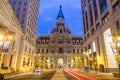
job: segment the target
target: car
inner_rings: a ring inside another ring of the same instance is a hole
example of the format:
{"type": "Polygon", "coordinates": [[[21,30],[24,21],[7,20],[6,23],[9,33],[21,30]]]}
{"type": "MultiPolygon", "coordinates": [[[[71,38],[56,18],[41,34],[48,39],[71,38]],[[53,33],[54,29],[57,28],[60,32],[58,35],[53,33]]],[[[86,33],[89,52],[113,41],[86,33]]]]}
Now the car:
{"type": "Polygon", "coordinates": [[[36,68],[35,67],[34,72],[41,72],[43,70],[40,68],[36,68]]]}

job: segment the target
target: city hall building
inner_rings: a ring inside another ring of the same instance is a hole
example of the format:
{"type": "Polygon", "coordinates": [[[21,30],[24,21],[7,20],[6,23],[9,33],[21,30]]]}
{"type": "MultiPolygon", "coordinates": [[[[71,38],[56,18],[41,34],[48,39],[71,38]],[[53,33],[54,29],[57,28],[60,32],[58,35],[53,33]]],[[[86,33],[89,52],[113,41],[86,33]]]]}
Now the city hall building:
{"type": "Polygon", "coordinates": [[[43,68],[49,69],[53,69],[63,67],[69,67],[76,68],[80,67],[79,63],[79,59],[80,59],[83,53],[83,38],[80,36],[74,36],[72,35],[69,27],[65,26],[65,20],[62,10],[62,6],[60,6],[60,9],[58,15],[56,19],[56,26],[52,27],[51,33],[48,35],[40,35],[37,40],[37,54],[36,59],[37,59],[36,63],[36,67],[38,65],[43,68]]]}

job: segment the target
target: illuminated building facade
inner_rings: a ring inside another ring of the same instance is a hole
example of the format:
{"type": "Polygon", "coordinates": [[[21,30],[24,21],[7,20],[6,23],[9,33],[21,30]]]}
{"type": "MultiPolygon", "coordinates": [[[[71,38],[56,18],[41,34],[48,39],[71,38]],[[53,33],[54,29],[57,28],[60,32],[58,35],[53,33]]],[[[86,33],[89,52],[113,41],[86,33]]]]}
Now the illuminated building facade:
{"type": "Polygon", "coordinates": [[[36,49],[38,56],[37,54],[37,59],[42,63],[39,63],[39,66],[43,68],[50,69],[54,69],[62,67],[69,67],[78,68],[79,66],[78,64],[79,56],[82,56],[83,52],[83,38],[80,36],[72,36],[70,29],[70,28],[65,26],[65,20],[62,10],[62,6],[60,6],[60,9],[58,15],[56,19],[56,26],[52,27],[51,33],[48,35],[40,35],[38,39],[37,40],[37,51],[36,49]]]}
{"type": "Polygon", "coordinates": [[[19,22],[16,17],[8,1],[9,0],[0,0],[0,73],[9,73],[13,71],[16,71],[17,67],[18,56],[19,54],[20,42],[23,35],[21,25],[20,26],[19,22]]]}
{"type": "Polygon", "coordinates": [[[36,32],[38,20],[38,15],[39,5],[39,1],[41,0],[9,0],[9,2],[11,5],[13,10],[16,15],[16,16],[22,27],[22,32],[24,33],[24,37],[23,35],[20,46],[19,59],[17,67],[18,67],[18,70],[29,70],[34,67],[34,56],[35,52],[36,40],[36,32]]]}
{"type": "Polygon", "coordinates": [[[87,56],[87,61],[88,65],[92,70],[95,66],[99,71],[106,72],[113,72],[118,70],[118,67],[115,58],[115,56],[111,48],[110,44],[111,40],[109,36],[112,35],[117,32],[120,28],[120,15],[119,17],[120,11],[120,1],[118,0],[81,0],[82,6],[82,17],[83,21],[84,37],[84,46],[85,52],[87,56]]]}

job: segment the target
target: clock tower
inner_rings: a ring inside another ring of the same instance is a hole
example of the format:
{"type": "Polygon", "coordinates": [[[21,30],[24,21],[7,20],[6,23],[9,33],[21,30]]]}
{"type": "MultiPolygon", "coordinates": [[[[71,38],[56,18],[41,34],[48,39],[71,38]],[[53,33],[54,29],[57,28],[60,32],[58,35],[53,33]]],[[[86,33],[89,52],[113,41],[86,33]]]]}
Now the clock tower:
{"type": "Polygon", "coordinates": [[[65,20],[62,10],[62,6],[60,6],[58,14],[56,20],[56,25],[52,27],[51,33],[48,35],[40,35],[40,36],[37,40],[37,53],[40,54],[39,58],[36,58],[43,62],[43,65],[40,66],[43,68],[53,68],[68,67],[72,67],[77,68],[78,66],[77,62],[78,56],[80,57],[82,55],[83,51],[83,40],[81,36],[74,36],[71,34],[70,27],[66,26],[65,25],[65,20]]]}

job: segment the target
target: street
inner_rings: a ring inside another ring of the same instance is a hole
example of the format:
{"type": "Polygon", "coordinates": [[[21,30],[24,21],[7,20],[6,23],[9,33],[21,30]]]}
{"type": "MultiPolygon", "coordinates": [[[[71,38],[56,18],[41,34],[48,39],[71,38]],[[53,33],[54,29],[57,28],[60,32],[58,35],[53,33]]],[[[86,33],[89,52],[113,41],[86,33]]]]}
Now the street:
{"type": "Polygon", "coordinates": [[[111,73],[99,73],[101,72],[96,73],[93,71],[85,72],[80,70],[70,69],[63,69],[59,70],[44,70],[41,72],[31,72],[30,74],[20,75],[22,74],[18,75],[14,76],[16,77],[12,77],[4,80],[65,80],[63,79],[68,80],[120,80],[120,78],[113,77],[111,73]],[[65,76],[62,76],[63,75],[65,76]]]}
{"type": "Polygon", "coordinates": [[[54,74],[55,74],[56,70],[50,70],[50,71],[36,72],[30,73],[32,74],[27,74],[23,76],[13,77],[15,78],[5,79],[6,80],[50,80],[54,74]]]}

